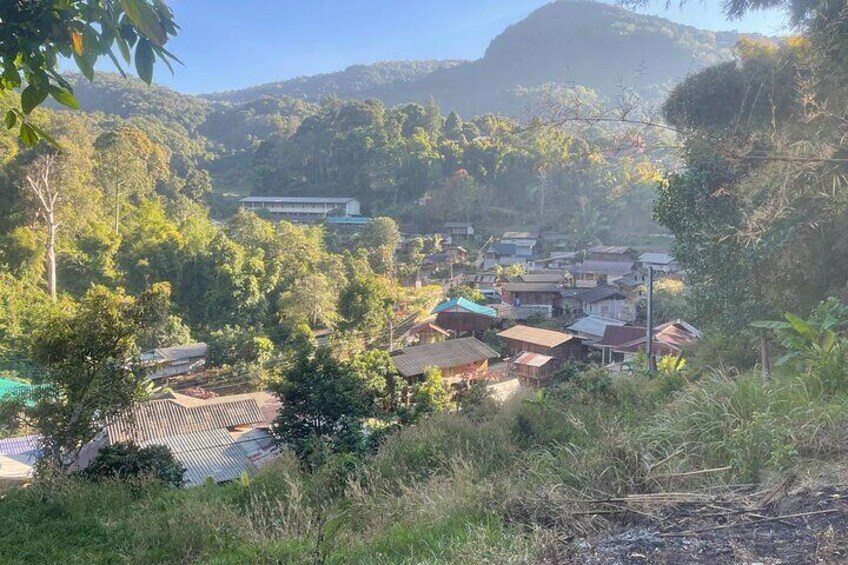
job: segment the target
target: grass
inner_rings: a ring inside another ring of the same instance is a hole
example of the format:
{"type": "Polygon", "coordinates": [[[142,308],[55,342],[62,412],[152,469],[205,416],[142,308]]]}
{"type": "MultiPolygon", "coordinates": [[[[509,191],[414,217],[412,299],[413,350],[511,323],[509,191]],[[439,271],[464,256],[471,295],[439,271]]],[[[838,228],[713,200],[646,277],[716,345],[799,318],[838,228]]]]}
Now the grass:
{"type": "Polygon", "coordinates": [[[354,464],[342,458],[309,475],[292,456],[281,457],[248,482],[175,491],[148,484],[89,484],[72,480],[3,493],[0,503],[0,562],[7,564],[54,563],[206,563],[210,564],[327,563],[524,563],[542,560],[556,539],[565,538],[576,526],[568,517],[569,500],[581,492],[625,493],[693,489],[718,484],[754,481],[802,464],[841,457],[848,407],[844,363],[832,363],[819,372],[786,374],[763,386],[757,375],[706,375],[696,382],[680,374],[649,378],[637,376],[614,379],[593,369],[539,397],[518,398],[502,407],[477,411],[474,420],[459,414],[443,414],[391,436],[371,459],[354,464]],[[726,466],[728,471],[681,477],[679,473],[726,466]]]}

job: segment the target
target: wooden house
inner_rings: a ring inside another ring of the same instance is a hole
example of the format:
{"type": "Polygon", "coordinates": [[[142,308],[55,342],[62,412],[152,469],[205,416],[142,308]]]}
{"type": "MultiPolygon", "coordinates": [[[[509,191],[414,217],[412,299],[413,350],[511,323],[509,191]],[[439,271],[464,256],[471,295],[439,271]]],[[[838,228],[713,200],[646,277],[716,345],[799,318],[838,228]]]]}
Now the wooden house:
{"type": "Polygon", "coordinates": [[[431,313],[436,315],[435,323],[441,328],[454,332],[458,335],[483,332],[491,328],[497,322],[497,313],[494,308],[481,305],[464,298],[456,298],[440,304],[433,309],[431,313]]]}
{"type": "Polygon", "coordinates": [[[563,285],[559,283],[537,283],[515,282],[508,282],[501,285],[501,293],[503,301],[514,306],[535,305],[549,306],[553,309],[555,314],[559,306],[563,285]]]}
{"type": "Polygon", "coordinates": [[[498,336],[504,340],[511,355],[519,355],[525,352],[537,353],[551,357],[555,360],[553,365],[558,366],[567,359],[582,359],[582,340],[573,334],[522,325],[517,325],[499,333],[498,336]]]}
{"type": "Polygon", "coordinates": [[[637,255],[636,251],[630,248],[621,246],[594,246],[587,249],[584,259],[586,261],[624,262],[629,262],[631,265],[637,261],[637,255]]]}
{"type": "Polygon", "coordinates": [[[420,382],[429,368],[434,367],[440,369],[446,384],[457,384],[466,380],[478,380],[487,378],[489,360],[498,358],[499,354],[490,347],[473,337],[469,337],[404,348],[392,356],[392,360],[399,373],[410,383],[420,382]]]}
{"type": "Polygon", "coordinates": [[[445,235],[449,236],[453,239],[460,240],[464,240],[469,239],[474,236],[474,229],[472,224],[467,222],[446,222],[443,227],[443,231],[445,235]]]}

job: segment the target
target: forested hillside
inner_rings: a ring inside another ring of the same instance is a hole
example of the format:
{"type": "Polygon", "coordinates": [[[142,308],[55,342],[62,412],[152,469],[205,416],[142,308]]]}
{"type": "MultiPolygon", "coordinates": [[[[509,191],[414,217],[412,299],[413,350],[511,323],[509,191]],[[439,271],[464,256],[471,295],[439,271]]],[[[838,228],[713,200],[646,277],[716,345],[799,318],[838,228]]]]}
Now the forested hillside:
{"type": "Polygon", "coordinates": [[[427,62],[402,64],[392,63],[353,67],[342,72],[269,84],[238,91],[209,95],[209,99],[242,103],[266,95],[292,95],[316,101],[329,94],[362,99],[375,96],[388,104],[424,102],[431,97],[447,112],[455,110],[464,115],[499,112],[519,117],[527,116],[527,106],[537,100],[539,92],[547,88],[567,88],[582,86],[593,90],[603,97],[616,98],[624,88],[631,88],[653,101],[660,101],[671,86],[689,73],[730,57],[738,33],[715,33],[673,23],[663,18],[636,14],[620,7],[587,1],[560,0],[536,10],[528,18],[511,26],[492,41],[484,55],[477,61],[436,63],[427,62]]]}

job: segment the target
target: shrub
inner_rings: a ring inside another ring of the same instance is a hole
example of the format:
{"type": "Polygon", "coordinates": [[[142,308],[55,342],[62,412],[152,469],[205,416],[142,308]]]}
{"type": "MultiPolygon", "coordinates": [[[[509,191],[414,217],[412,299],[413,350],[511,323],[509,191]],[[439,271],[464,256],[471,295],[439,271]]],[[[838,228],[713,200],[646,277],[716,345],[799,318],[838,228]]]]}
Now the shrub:
{"type": "Polygon", "coordinates": [[[142,447],[130,442],[121,442],[103,448],[94,460],[81,474],[88,479],[98,481],[104,479],[114,478],[124,481],[134,479],[155,479],[169,486],[178,487],[183,484],[185,469],[181,463],[176,460],[168,447],[160,445],[142,447]]]}

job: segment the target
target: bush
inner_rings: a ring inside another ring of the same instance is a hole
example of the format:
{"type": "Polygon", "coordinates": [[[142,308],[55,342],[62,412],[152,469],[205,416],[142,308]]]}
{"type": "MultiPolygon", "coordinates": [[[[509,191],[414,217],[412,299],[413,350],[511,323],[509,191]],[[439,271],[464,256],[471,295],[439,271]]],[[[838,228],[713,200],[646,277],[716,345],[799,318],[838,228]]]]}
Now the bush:
{"type": "Polygon", "coordinates": [[[184,479],[185,468],[180,462],[176,460],[168,447],[160,445],[142,447],[130,442],[121,442],[103,448],[94,460],[81,474],[90,480],[99,481],[105,479],[118,479],[124,481],[135,479],[153,479],[174,487],[182,486],[184,479]]]}

